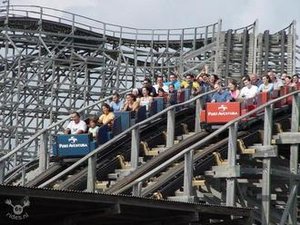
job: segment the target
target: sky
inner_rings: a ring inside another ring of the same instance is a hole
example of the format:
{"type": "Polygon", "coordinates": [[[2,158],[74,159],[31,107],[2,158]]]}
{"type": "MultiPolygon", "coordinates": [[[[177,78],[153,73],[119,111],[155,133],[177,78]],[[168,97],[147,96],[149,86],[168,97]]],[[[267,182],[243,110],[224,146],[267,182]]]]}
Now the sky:
{"type": "Polygon", "coordinates": [[[222,30],[235,29],[243,27],[251,24],[258,18],[258,29],[260,33],[267,29],[272,33],[279,31],[288,26],[294,20],[298,21],[296,28],[300,33],[300,0],[10,0],[10,4],[20,4],[44,6],[63,10],[82,15],[108,23],[137,28],[181,28],[208,25],[216,22],[222,18],[222,30]]]}

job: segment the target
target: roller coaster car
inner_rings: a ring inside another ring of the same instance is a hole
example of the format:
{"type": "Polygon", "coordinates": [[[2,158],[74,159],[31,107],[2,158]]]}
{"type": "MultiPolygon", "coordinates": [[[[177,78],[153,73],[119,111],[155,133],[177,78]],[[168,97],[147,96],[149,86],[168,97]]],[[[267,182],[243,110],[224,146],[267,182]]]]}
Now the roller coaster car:
{"type": "Polygon", "coordinates": [[[118,134],[122,132],[122,127],[121,116],[117,116],[114,121],[113,125],[111,129],[106,125],[101,125],[97,133],[96,139],[93,139],[91,134],[84,133],[86,134],[68,135],[70,134],[64,135],[57,135],[54,140],[53,149],[53,156],[57,158],[76,158],[81,157],[87,154],[92,151],[97,147],[102,144],[103,144],[113,138],[113,136],[118,134]]]}
{"type": "MultiPolygon", "coordinates": [[[[241,102],[224,102],[208,103],[206,104],[206,108],[200,112],[200,119],[203,124],[212,125],[221,125],[233,120],[238,117],[254,109],[259,105],[266,103],[270,98],[271,97],[268,93],[264,92],[258,94],[256,98],[247,99],[241,102]]],[[[253,113],[252,118],[257,116],[258,115],[254,114],[253,113]]]]}
{"type": "Polygon", "coordinates": [[[115,113],[116,117],[115,117],[113,125],[111,129],[106,125],[101,125],[97,133],[96,139],[93,139],[90,134],[68,135],[58,135],[54,138],[53,151],[53,157],[58,159],[65,158],[78,158],[84,156],[99,146],[105,143],[128,128],[135,123],[146,119],[146,111],[145,106],[139,109],[134,119],[131,118],[131,112],[121,112],[115,113]]]}

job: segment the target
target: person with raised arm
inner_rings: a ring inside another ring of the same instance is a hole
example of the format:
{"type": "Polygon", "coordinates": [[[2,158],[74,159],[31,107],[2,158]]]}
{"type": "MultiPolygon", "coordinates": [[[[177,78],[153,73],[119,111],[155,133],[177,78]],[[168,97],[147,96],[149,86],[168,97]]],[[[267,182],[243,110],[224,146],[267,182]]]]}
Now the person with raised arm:
{"type": "Polygon", "coordinates": [[[201,90],[200,85],[195,79],[194,75],[192,74],[187,74],[185,78],[186,79],[181,82],[181,88],[188,89],[192,90],[191,91],[191,94],[194,96],[200,94],[201,90]]]}

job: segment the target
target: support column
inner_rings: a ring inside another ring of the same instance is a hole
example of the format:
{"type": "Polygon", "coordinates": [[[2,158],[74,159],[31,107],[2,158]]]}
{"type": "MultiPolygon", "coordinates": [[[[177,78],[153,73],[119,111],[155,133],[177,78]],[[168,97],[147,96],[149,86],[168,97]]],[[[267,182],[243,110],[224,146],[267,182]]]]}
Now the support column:
{"type": "MultiPolygon", "coordinates": [[[[229,127],[229,131],[228,148],[228,163],[229,167],[234,167],[236,166],[236,162],[237,142],[237,122],[229,127]]],[[[235,177],[231,177],[226,179],[226,206],[235,206],[235,197],[236,183],[236,179],[235,177]]]]}
{"type": "Polygon", "coordinates": [[[96,191],[95,190],[96,173],[96,155],[91,156],[88,160],[88,168],[87,185],[87,191],[92,192],[96,191]]]}
{"type": "MultiPolygon", "coordinates": [[[[290,174],[291,172],[290,181],[290,192],[291,194],[293,188],[296,188],[295,193],[298,193],[298,189],[297,182],[294,177],[298,174],[298,160],[299,144],[291,144],[290,149],[290,174]]],[[[293,95],[292,113],[291,124],[291,132],[298,132],[299,130],[299,115],[300,115],[299,111],[300,103],[300,99],[299,94],[295,94],[297,95],[293,95]]],[[[297,223],[297,202],[295,197],[291,202],[291,206],[289,208],[289,215],[288,224],[291,225],[296,225],[297,223]]]]}
{"type": "Polygon", "coordinates": [[[132,193],[133,196],[141,196],[142,184],[142,182],[141,182],[137,183],[137,184],[133,186],[132,193]]]}
{"type": "Polygon", "coordinates": [[[192,187],[193,169],[193,150],[192,150],[185,154],[184,159],[185,159],[184,164],[184,195],[188,197],[191,197],[192,195],[192,187]]]}
{"type": "Polygon", "coordinates": [[[222,24],[222,20],[219,20],[218,22],[217,29],[217,33],[215,38],[216,44],[215,60],[214,63],[214,73],[219,74],[220,74],[221,71],[220,70],[221,66],[219,65],[223,64],[220,62],[222,58],[222,52],[220,51],[221,43],[221,38],[222,24]]]}
{"type": "Polygon", "coordinates": [[[5,161],[1,161],[3,162],[0,162],[0,184],[4,184],[5,169],[5,161]]]}
{"type": "Polygon", "coordinates": [[[167,116],[167,140],[166,147],[168,148],[173,146],[174,144],[175,127],[175,109],[172,109],[168,111],[167,116]]]}
{"type": "Polygon", "coordinates": [[[22,170],[21,176],[22,186],[25,186],[26,182],[26,167],[24,166],[23,165],[22,170]]]}
{"type": "Polygon", "coordinates": [[[183,75],[184,69],[184,59],[183,57],[184,51],[183,47],[184,49],[184,39],[185,31],[183,28],[182,31],[180,39],[180,61],[178,71],[177,69],[178,74],[175,75],[180,76],[181,76],[182,73],[183,75]]]}
{"type": "MultiPolygon", "coordinates": [[[[270,182],[271,184],[270,178],[271,162],[271,158],[264,158],[263,160],[263,164],[262,185],[262,225],[269,225],[270,223],[270,182]]],[[[265,108],[264,119],[264,135],[263,146],[267,146],[271,145],[272,131],[273,118],[272,111],[272,106],[268,106],[265,108]]]]}
{"type": "Polygon", "coordinates": [[[39,171],[40,173],[44,172],[47,168],[48,164],[48,132],[44,132],[41,137],[40,143],[39,156],[39,171]]]}
{"type": "Polygon", "coordinates": [[[132,130],[131,152],[131,167],[134,169],[136,169],[138,166],[139,148],[140,142],[139,131],[139,127],[138,127],[132,130]]]}
{"type": "MultiPolygon", "coordinates": [[[[289,198],[288,199],[286,207],[283,212],[282,215],[280,222],[280,225],[285,225],[286,223],[286,222],[288,215],[289,211],[293,210],[292,209],[293,201],[294,203],[296,198],[297,200],[297,192],[296,192],[298,188],[298,186],[299,184],[296,185],[290,188],[289,198]]],[[[291,223],[289,218],[289,223],[287,224],[292,224],[293,221],[291,221],[291,223]]],[[[295,221],[296,223],[297,225],[297,221],[295,221]]]]}
{"type": "Polygon", "coordinates": [[[195,133],[201,132],[202,131],[201,128],[201,123],[200,114],[202,110],[203,106],[202,108],[202,104],[201,99],[197,99],[196,102],[195,118],[195,133]]]}

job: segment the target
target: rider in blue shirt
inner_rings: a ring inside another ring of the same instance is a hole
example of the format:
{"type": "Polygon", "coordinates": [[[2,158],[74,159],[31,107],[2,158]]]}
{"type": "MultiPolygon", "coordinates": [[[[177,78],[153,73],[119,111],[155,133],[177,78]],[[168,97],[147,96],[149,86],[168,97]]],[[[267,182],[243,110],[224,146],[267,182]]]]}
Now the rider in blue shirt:
{"type": "Polygon", "coordinates": [[[213,94],[211,102],[230,102],[232,98],[230,92],[229,92],[226,90],[222,89],[221,84],[217,82],[216,84],[215,82],[214,89],[217,91],[213,94]]]}
{"type": "Polygon", "coordinates": [[[175,90],[179,90],[181,85],[181,82],[178,80],[176,75],[175,74],[171,74],[169,78],[171,80],[165,83],[164,84],[168,86],[171,84],[174,86],[175,90]]]}
{"type": "Polygon", "coordinates": [[[122,110],[124,103],[123,104],[123,100],[120,99],[120,95],[116,92],[115,92],[112,97],[112,100],[109,105],[110,105],[111,108],[114,112],[121,111],[121,108],[122,110]]]}

